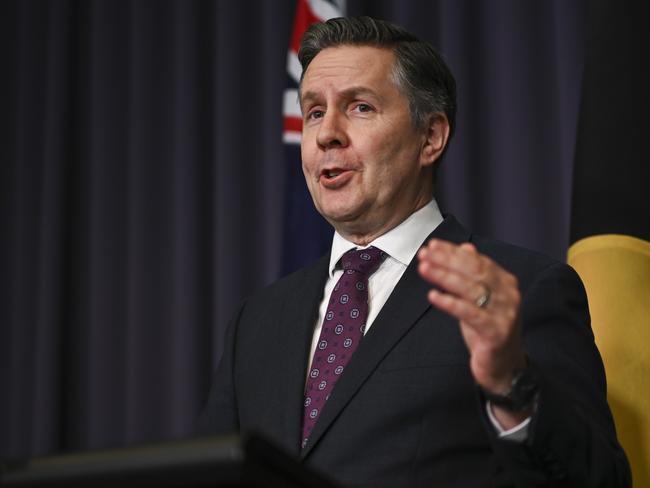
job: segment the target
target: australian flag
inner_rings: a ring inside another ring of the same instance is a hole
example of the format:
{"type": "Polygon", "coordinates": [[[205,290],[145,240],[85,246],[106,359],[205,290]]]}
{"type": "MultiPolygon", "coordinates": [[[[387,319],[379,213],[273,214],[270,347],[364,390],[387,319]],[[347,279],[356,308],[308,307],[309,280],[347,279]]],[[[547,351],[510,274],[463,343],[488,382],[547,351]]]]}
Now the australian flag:
{"type": "Polygon", "coordinates": [[[329,225],[316,211],[306,186],[301,168],[300,143],[302,128],[302,118],[298,101],[298,88],[301,72],[301,67],[297,56],[300,42],[306,29],[312,24],[343,15],[343,1],[311,0],[297,0],[297,4],[287,60],[288,85],[284,93],[283,106],[284,121],[283,126],[283,139],[286,157],[285,216],[282,274],[287,274],[313,261],[325,252],[331,243],[332,229],[329,225]]]}

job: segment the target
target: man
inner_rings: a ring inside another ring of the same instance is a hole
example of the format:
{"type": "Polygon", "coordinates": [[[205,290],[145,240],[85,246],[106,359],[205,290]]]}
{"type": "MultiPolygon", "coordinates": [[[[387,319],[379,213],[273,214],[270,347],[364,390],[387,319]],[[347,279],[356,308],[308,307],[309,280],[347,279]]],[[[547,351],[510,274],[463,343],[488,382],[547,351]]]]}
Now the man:
{"type": "Polygon", "coordinates": [[[330,255],[280,281],[245,301],[228,329],[225,351],[203,418],[205,432],[259,431],[306,463],[348,486],[387,487],[446,486],[629,486],[629,467],[617,441],[606,399],[603,367],[591,333],[585,293],[578,277],[569,267],[532,252],[470,234],[451,216],[442,217],[433,197],[434,174],[453,131],[455,111],[455,82],[445,63],[432,48],[396,26],[368,18],[331,20],[311,27],[304,37],[299,55],[303,70],[299,96],[304,119],[302,153],[304,175],[316,208],[336,230],[330,255]]]}

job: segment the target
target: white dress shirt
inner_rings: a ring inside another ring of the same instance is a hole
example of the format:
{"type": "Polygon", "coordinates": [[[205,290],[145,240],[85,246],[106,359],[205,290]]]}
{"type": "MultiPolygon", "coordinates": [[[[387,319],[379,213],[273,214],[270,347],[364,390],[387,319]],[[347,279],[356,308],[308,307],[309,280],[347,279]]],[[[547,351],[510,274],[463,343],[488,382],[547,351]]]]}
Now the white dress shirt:
{"type": "MultiPolygon", "coordinates": [[[[366,334],[410,263],[431,232],[437,228],[444,219],[434,198],[428,204],[412,214],[404,221],[394,228],[377,238],[366,246],[359,246],[352,242],[348,241],[337,232],[334,233],[329,265],[329,276],[326,283],[312,340],[310,358],[313,358],[319,339],[330,296],[343,271],[337,264],[343,255],[348,251],[355,248],[364,249],[371,246],[379,248],[388,255],[375,272],[368,279],[368,315],[364,334],[366,334]]],[[[501,437],[520,442],[526,439],[528,426],[530,419],[507,431],[502,428],[492,414],[490,405],[486,404],[488,417],[501,437]]]]}

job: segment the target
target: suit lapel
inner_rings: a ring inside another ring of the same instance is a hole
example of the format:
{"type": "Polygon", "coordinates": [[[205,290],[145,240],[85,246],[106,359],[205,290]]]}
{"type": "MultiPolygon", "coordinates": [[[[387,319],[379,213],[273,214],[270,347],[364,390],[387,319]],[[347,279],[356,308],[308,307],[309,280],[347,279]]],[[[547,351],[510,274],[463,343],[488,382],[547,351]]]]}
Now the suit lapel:
{"type": "MultiPolygon", "coordinates": [[[[432,286],[421,279],[417,271],[417,258],[413,258],[410,264],[355,353],[335,387],[310,437],[309,443],[301,453],[302,458],[307,456],[354,395],[399,340],[405,335],[430,307],[425,295],[432,286]]],[[[459,243],[468,240],[469,235],[453,217],[447,217],[443,223],[431,233],[427,240],[433,237],[459,243]]]]}
{"type": "Polygon", "coordinates": [[[281,419],[283,427],[282,437],[285,445],[294,455],[299,453],[301,438],[301,426],[303,414],[303,397],[310,349],[314,328],[318,315],[318,310],[327,277],[329,256],[325,256],[305,271],[297,289],[292,289],[283,306],[279,343],[282,347],[280,353],[282,359],[278,380],[282,382],[286,393],[283,397],[284,404],[278,405],[279,409],[276,413],[276,418],[281,419]]]}

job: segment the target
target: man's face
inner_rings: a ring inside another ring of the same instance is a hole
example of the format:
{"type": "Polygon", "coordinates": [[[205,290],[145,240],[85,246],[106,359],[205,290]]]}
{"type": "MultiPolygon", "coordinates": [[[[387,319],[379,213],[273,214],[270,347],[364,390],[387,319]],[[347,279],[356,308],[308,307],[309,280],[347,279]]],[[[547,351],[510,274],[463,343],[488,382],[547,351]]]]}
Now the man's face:
{"type": "MultiPolygon", "coordinates": [[[[390,50],[364,46],[340,46],[325,49],[316,56],[308,67],[301,86],[301,104],[303,115],[303,130],[301,147],[303,171],[316,208],[343,236],[360,244],[366,243],[396,226],[413,212],[427,203],[432,195],[432,176],[430,169],[439,152],[432,156],[431,147],[431,129],[416,130],[411,120],[408,101],[394,83],[392,75],[394,55],[390,50]]],[[[440,141],[444,148],[446,137],[440,141]]]]}

